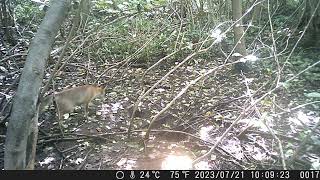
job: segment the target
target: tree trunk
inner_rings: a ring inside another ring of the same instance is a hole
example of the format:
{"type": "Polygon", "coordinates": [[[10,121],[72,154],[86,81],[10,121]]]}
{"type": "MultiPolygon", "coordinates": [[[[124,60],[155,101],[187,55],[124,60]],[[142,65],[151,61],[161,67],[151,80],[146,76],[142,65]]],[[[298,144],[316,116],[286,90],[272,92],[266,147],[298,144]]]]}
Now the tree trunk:
{"type": "MultiPolygon", "coordinates": [[[[232,0],[232,11],[233,21],[237,21],[239,22],[235,24],[233,28],[234,32],[234,42],[236,47],[235,50],[236,52],[241,54],[242,56],[246,56],[247,54],[245,42],[245,40],[243,36],[244,32],[242,25],[242,20],[238,21],[242,16],[242,0],[232,0]]],[[[235,69],[239,72],[243,71],[247,71],[248,67],[243,63],[238,63],[235,65],[235,69]]]]}
{"type": "Polygon", "coordinates": [[[0,9],[0,29],[1,27],[4,31],[4,39],[12,45],[15,45],[16,43],[16,42],[13,35],[14,33],[13,29],[14,25],[12,16],[11,12],[12,14],[12,6],[10,6],[10,1],[2,0],[1,0],[0,9]]]}
{"type": "Polygon", "coordinates": [[[312,47],[319,46],[320,37],[319,32],[320,34],[320,22],[319,24],[320,18],[320,14],[319,1],[317,0],[304,0],[305,8],[304,14],[303,15],[302,20],[299,26],[302,27],[306,26],[310,20],[312,18],[312,20],[308,28],[307,33],[304,38],[305,38],[305,40],[303,44],[304,47],[312,47]],[[312,16],[314,14],[313,18],[312,16]]]}
{"type": "Polygon", "coordinates": [[[81,0],[80,3],[80,10],[79,10],[81,18],[80,25],[79,25],[81,30],[82,28],[83,30],[84,31],[88,20],[91,6],[91,4],[90,0],[81,0]]]}
{"type": "Polygon", "coordinates": [[[38,110],[37,105],[38,97],[42,83],[44,72],[48,57],[58,31],[67,14],[70,4],[70,0],[57,0],[51,1],[51,5],[45,16],[31,45],[20,80],[16,95],[15,96],[13,102],[12,110],[7,130],[5,146],[4,167],[6,170],[11,169],[34,169],[34,161],[38,131],[37,123],[38,121],[38,110]]]}
{"type": "Polygon", "coordinates": [[[187,4],[186,0],[180,0],[180,17],[182,18],[186,18],[187,16],[187,4]]]}
{"type": "Polygon", "coordinates": [[[262,8],[263,8],[262,3],[259,4],[254,7],[254,9],[252,15],[252,22],[255,23],[259,24],[260,22],[261,17],[259,16],[261,16],[262,8]]]}

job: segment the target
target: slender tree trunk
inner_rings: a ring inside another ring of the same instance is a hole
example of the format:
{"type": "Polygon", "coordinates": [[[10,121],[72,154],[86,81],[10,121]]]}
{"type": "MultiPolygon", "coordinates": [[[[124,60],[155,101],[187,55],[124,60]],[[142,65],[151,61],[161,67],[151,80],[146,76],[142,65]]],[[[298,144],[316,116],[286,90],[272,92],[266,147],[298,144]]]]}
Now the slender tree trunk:
{"type": "Polygon", "coordinates": [[[13,24],[14,26],[12,15],[12,10],[9,8],[13,8],[10,6],[10,2],[5,0],[1,0],[0,9],[0,29],[1,27],[4,31],[4,39],[9,42],[9,43],[13,45],[17,43],[16,42],[13,35],[14,33],[13,28],[13,24]]]}
{"type": "Polygon", "coordinates": [[[85,28],[88,20],[91,6],[91,4],[90,0],[81,0],[80,3],[80,9],[82,10],[79,10],[81,18],[80,25],[79,25],[81,30],[82,28],[83,30],[83,32],[85,28]]]}
{"type": "Polygon", "coordinates": [[[263,7],[261,2],[260,4],[259,4],[255,6],[253,11],[252,14],[252,22],[254,23],[258,23],[260,22],[260,18],[262,17],[260,17],[262,9],[263,7]]]}
{"type": "MultiPolygon", "coordinates": [[[[234,42],[236,47],[235,50],[236,52],[241,54],[242,56],[246,56],[247,54],[246,46],[245,43],[245,39],[243,35],[244,34],[244,30],[242,24],[242,20],[238,20],[242,17],[242,0],[232,0],[232,11],[233,21],[237,21],[239,22],[235,24],[233,28],[234,32],[234,42]]],[[[247,71],[248,67],[243,63],[238,63],[235,65],[235,69],[240,72],[243,71],[247,71]]]]}
{"type": "Polygon", "coordinates": [[[305,9],[300,26],[306,26],[309,20],[312,18],[312,19],[310,26],[308,28],[307,33],[305,37],[306,41],[303,43],[305,47],[319,46],[320,37],[319,32],[320,34],[320,9],[318,6],[319,1],[317,0],[304,0],[305,5],[305,9]],[[314,15],[313,17],[312,17],[313,13],[314,15]]]}
{"type": "Polygon", "coordinates": [[[187,16],[187,4],[186,0],[180,0],[180,14],[181,18],[186,18],[187,16]]]}
{"type": "Polygon", "coordinates": [[[39,27],[38,31],[31,44],[16,94],[13,101],[13,105],[6,136],[4,162],[4,167],[6,170],[11,169],[34,169],[34,161],[38,131],[37,122],[38,124],[38,110],[37,105],[38,97],[42,83],[44,72],[48,57],[58,31],[67,14],[70,4],[70,0],[56,0],[51,1],[51,5],[44,18],[44,19],[39,27]]]}

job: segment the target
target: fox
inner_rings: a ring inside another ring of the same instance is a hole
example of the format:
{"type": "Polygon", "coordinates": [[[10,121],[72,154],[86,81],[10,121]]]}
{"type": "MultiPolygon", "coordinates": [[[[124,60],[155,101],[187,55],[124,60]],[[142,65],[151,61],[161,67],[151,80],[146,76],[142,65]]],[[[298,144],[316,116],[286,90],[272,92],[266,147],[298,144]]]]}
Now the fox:
{"type": "Polygon", "coordinates": [[[55,102],[56,107],[56,111],[58,115],[59,125],[61,131],[63,134],[62,125],[63,115],[72,112],[76,106],[79,106],[84,105],[85,118],[88,119],[88,112],[89,104],[94,98],[103,96],[105,92],[105,88],[100,87],[95,85],[82,85],[84,86],[80,86],[67,89],[54,93],[43,98],[44,99],[40,102],[39,109],[39,113],[43,112],[45,108],[54,102],[55,102]]]}

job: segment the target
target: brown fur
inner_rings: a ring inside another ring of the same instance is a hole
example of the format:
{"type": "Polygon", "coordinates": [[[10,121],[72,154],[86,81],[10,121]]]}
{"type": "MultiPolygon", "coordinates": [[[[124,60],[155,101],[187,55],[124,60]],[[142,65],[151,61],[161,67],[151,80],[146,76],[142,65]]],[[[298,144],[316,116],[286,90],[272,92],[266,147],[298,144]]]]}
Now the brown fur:
{"type": "Polygon", "coordinates": [[[100,87],[92,85],[85,85],[81,86],[68,89],[66,89],[60,92],[48,96],[44,98],[44,99],[40,105],[40,112],[46,106],[52,103],[54,98],[55,102],[59,120],[59,124],[61,131],[62,129],[62,124],[63,116],[64,114],[72,112],[76,106],[84,105],[85,117],[88,118],[88,110],[89,104],[95,97],[99,96],[104,95],[104,89],[100,87]]]}

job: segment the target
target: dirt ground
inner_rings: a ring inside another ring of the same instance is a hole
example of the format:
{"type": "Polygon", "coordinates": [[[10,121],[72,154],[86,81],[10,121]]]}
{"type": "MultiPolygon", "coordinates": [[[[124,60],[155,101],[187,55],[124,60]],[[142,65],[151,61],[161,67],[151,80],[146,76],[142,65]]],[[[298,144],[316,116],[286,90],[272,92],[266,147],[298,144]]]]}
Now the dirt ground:
{"type": "MultiPolygon", "coordinates": [[[[141,92],[139,78],[144,69],[131,69],[126,73],[113,78],[120,80],[110,83],[106,96],[102,99],[95,99],[89,107],[89,120],[84,119],[83,107],[79,107],[64,120],[64,137],[60,132],[54,106],[52,106],[39,117],[39,133],[35,169],[48,169],[52,170],[63,169],[85,169],[89,170],[126,169],[172,169],[172,163],[176,165],[176,159],[170,162],[167,157],[186,157],[193,160],[208,151],[215,142],[237,117],[246,103],[247,99],[243,94],[246,88],[241,77],[231,74],[227,69],[211,76],[193,87],[163,115],[156,121],[145,153],[143,141],[143,133],[153,116],[167,105],[185,85],[197,76],[195,72],[211,68],[215,64],[205,63],[196,67],[188,66],[180,69],[144,99],[138,110],[134,123],[134,131],[128,140],[127,132],[132,106],[141,92]]],[[[211,156],[198,167],[202,169],[281,169],[282,165],[277,143],[271,134],[260,126],[250,125],[250,121],[258,121],[252,110],[243,121],[237,124],[222,142],[211,156]]],[[[271,120],[273,127],[282,143],[283,148],[289,149],[300,145],[302,140],[298,136],[304,132],[304,128],[299,126],[294,127],[289,120],[303,112],[308,115],[310,122],[307,126],[312,128],[319,112],[306,107],[288,114],[284,113],[271,120]]],[[[306,151],[298,164],[292,164],[292,168],[309,168],[312,157],[320,157],[319,147],[310,142],[306,151]]],[[[251,89],[257,89],[265,82],[270,80],[268,76],[257,72],[247,76],[253,78],[259,76],[252,85],[251,89]]],[[[146,77],[146,86],[149,87],[162,77],[164,71],[156,70],[146,77]]],[[[278,106],[284,107],[295,100],[281,90],[276,93],[280,100],[278,106]]],[[[0,134],[0,168],[3,168],[3,163],[5,128],[1,125],[0,134]]],[[[259,108],[265,112],[276,114],[271,107],[270,102],[264,101],[259,108]]],[[[59,76],[56,84],[63,83],[63,76],[71,77],[72,73],[78,71],[75,69],[59,76]]],[[[68,79],[68,83],[72,84],[73,79],[68,79]]],[[[191,167],[183,166],[183,170],[191,167]]],[[[315,131],[319,134],[319,129],[315,131]]]]}

